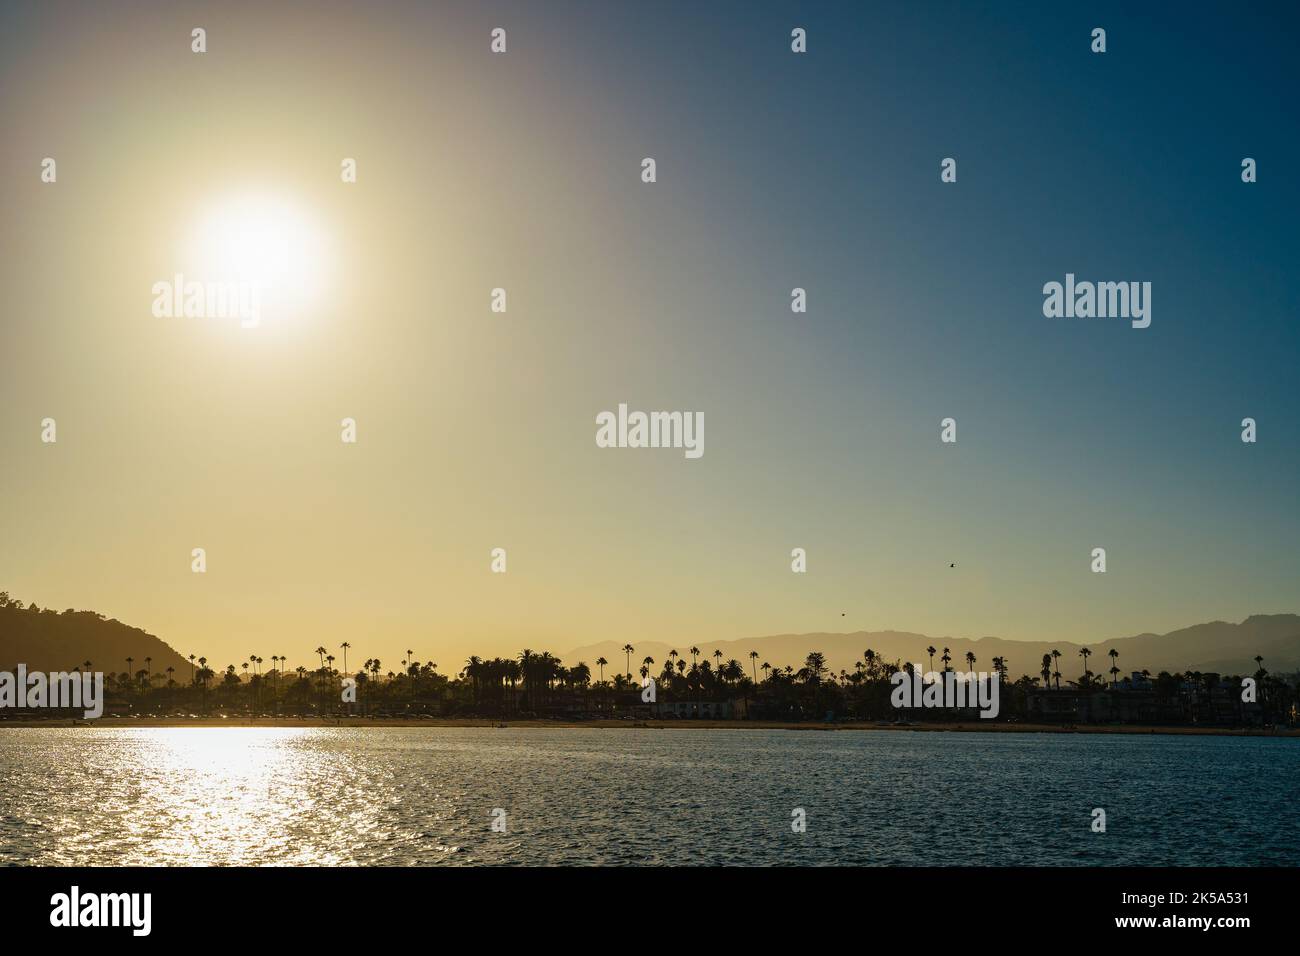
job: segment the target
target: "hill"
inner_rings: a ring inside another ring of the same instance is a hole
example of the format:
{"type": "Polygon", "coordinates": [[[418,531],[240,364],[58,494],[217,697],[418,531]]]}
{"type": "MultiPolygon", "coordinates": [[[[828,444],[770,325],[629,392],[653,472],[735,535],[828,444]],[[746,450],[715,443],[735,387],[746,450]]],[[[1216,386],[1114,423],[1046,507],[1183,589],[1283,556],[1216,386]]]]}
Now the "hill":
{"type": "Polygon", "coordinates": [[[34,606],[24,607],[21,601],[11,600],[7,593],[0,592],[0,669],[11,670],[19,663],[26,664],[29,670],[66,671],[90,661],[94,670],[119,673],[127,670],[127,657],[134,658],[133,671],[145,667],[145,658],[152,658],[149,667],[153,673],[164,672],[168,666],[176,668],[176,680],[188,680],[190,663],[166,643],[142,630],[94,612],[69,609],[59,612],[34,606]]]}

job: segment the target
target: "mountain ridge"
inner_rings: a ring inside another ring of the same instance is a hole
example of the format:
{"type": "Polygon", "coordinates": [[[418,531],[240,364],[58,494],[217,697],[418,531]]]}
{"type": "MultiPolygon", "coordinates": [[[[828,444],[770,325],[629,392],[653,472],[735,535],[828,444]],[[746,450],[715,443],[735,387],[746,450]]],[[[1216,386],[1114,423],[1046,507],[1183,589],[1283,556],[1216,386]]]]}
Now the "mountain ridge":
{"type": "MultiPolygon", "coordinates": [[[[1092,653],[1087,664],[1092,673],[1108,673],[1111,663],[1107,651],[1116,649],[1121,674],[1144,670],[1193,671],[1239,674],[1254,673],[1257,654],[1271,673],[1300,672],[1300,614],[1253,614],[1236,624],[1218,619],[1161,633],[1147,632],[1085,645],[1071,641],[1011,640],[989,635],[973,638],[933,637],[916,632],[895,630],[873,631],[780,633],[742,640],[698,642],[703,659],[713,660],[713,651],[722,650],[723,660],[735,658],[752,674],[761,662],[798,669],[809,652],[823,652],[832,671],[851,671],[868,647],[886,660],[930,666],[926,648],[934,645],[936,667],[944,647],[948,647],[952,666],[965,670],[967,651],[976,655],[975,669],[990,670],[993,656],[1006,658],[1011,676],[1039,676],[1042,655],[1056,649],[1062,652],[1057,664],[1065,680],[1082,673],[1081,648],[1087,646],[1092,653]],[[750,650],[759,651],[758,661],[749,660],[750,650]]],[[[133,669],[141,669],[147,656],[151,672],[162,673],[170,666],[183,678],[190,662],[165,641],[143,630],[91,611],[32,609],[0,592],[0,670],[24,663],[32,670],[64,671],[91,661],[94,668],[115,672],[126,670],[126,657],[134,658],[133,669]]],[[[559,655],[570,667],[583,660],[598,675],[597,658],[607,658],[606,674],[622,673],[627,659],[619,641],[604,641],[583,645],[559,655]]],[[[641,642],[632,655],[631,668],[635,674],[646,656],[654,657],[656,673],[674,645],[660,641],[641,642]]],[[[675,645],[679,655],[689,661],[690,641],[675,645]]]]}
{"type": "MultiPolygon", "coordinates": [[[[1255,672],[1254,656],[1260,655],[1271,672],[1300,671],[1300,614],[1254,614],[1236,624],[1218,619],[1160,634],[1148,632],[1086,644],[1071,641],[1013,640],[987,635],[976,638],[933,637],[916,632],[892,630],[876,631],[783,633],[733,641],[697,642],[703,657],[713,662],[713,651],[722,650],[724,661],[733,657],[752,671],[749,650],[759,651],[759,661],[798,669],[807,653],[815,650],[825,654],[832,671],[851,670],[868,647],[887,660],[929,666],[926,647],[935,646],[937,663],[944,647],[951,649],[951,666],[966,669],[965,653],[976,655],[976,669],[989,670],[993,656],[1006,657],[1011,676],[1039,676],[1042,655],[1060,650],[1059,667],[1064,678],[1082,674],[1081,648],[1089,648],[1088,668],[1094,673],[1110,671],[1109,650],[1118,651],[1117,665],[1125,676],[1132,671],[1195,671],[1242,674],[1255,672]]],[[[605,656],[609,673],[623,672],[627,658],[618,641],[603,641],[577,647],[561,657],[569,665],[584,661],[591,667],[599,656],[605,656]]],[[[632,653],[632,671],[636,673],[646,655],[654,657],[656,673],[673,645],[662,642],[644,642],[632,653]]],[[[674,646],[689,662],[689,643],[674,646]]]]}
{"type": "Polygon", "coordinates": [[[24,607],[21,601],[10,600],[8,593],[0,592],[0,669],[12,669],[21,662],[31,671],[60,672],[81,668],[88,659],[92,669],[115,673],[146,668],[156,674],[164,674],[168,666],[176,669],[175,678],[188,680],[191,663],[164,641],[140,628],[131,626],[93,611],[68,609],[62,612],[32,606],[24,607]],[[127,665],[127,657],[133,658],[133,664],[127,665]]]}

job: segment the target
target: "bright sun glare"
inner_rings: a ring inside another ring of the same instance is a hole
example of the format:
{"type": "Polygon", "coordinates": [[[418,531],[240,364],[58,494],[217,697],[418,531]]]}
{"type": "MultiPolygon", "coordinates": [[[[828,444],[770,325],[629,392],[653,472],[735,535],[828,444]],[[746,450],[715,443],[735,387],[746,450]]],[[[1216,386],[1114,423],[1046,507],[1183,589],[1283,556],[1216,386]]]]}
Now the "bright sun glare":
{"type": "Polygon", "coordinates": [[[304,311],[322,303],[329,269],[326,261],[327,245],[320,223],[298,205],[286,199],[260,194],[241,194],[214,201],[200,211],[187,251],[187,277],[202,281],[255,283],[260,289],[269,314],[272,310],[284,317],[304,311]]]}

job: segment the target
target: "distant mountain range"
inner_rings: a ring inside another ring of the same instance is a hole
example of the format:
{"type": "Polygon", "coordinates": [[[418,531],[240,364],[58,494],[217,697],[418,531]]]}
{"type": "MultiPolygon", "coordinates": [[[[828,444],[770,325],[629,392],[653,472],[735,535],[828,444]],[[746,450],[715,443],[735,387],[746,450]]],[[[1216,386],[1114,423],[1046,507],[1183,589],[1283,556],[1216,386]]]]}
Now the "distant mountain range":
{"type": "MultiPolygon", "coordinates": [[[[1064,641],[1015,641],[992,637],[973,639],[928,636],[911,632],[885,631],[879,632],[781,634],[742,640],[698,643],[703,657],[714,663],[713,651],[720,650],[724,661],[735,658],[751,673],[750,651],[758,651],[757,666],[766,661],[776,667],[793,666],[797,671],[810,650],[822,652],[833,672],[850,671],[868,648],[887,661],[909,662],[928,667],[927,647],[935,646],[935,668],[945,647],[949,649],[953,668],[966,669],[965,653],[974,652],[977,670],[990,670],[993,656],[1005,657],[1011,677],[1040,674],[1042,655],[1060,650],[1059,667],[1064,680],[1082,675],[1081,644],[1064,641]]],[[[1254,615],[1237,624],[1217,620],[1161,634],[1147,633],[1086,645],[1092,653],[1087,664],[1092,673],[1106,674],[1111,666],[1108,653],[1113,647],[1119,654],[1116,664],[1124,674],[1145,669],[1154,673],[1188,671],[1251,675],[1257,668],[1254,658],[1260,655],[1270,673],[1300,672],[1300,616],[1293,614],[1254,615]]],[[[620,642],[606,641],[576,648],[559,656],[568,666],[584,661],[598,674],[594,661],[603,656],[609,661],[605,674],[625,672],[627,658],[620,642]]],[[[660,642],[640,642],[631,656],[634,675],[647,655],[655,659],[657,672],[673,647],[690,663],[689,643],[673,645],[660,642]]]]}
{"type": "MultiPolygon", "coordinates": [[[[1059,649],[1062,678],[1072,679],[1081,674],[1080,644],[1062,641],[1014,641],[989,636],[973,640],[895,631],[874,632],[783,634],[734,641],[698,642],[703,658],[714,662],[713,652],[720,649],[724,661],[735,657],[751,673],[750,651],[758,651],[757,664],[799,668],[809,651],[821,651],[833,671],[851,671],[868,647],[886,660],[928,665],[926,648],[934,645],[936,667],[945,646],[955,667],[964,669],[966,652],[975,653],[977,670],[990,670],[993,656],[1005,657],[1011,676],[1039,675],[1042,655],[1059,649]]],[[[89,611],[22,608],[6,594],[0,595],[0,670],[10,670],[20,661],[33,670],[64,671],[90,660],[94,670],[123,672],[131,656],[134,670],[142,669],[147,656],[154,674],[175,667],[177,680],[188,679],[189,662],[162,640],[140,629],[89,611]]],[[[1216,620],[1163,634],[1146,633],[1087,645],[1092,652],[1088,667],[1095,673],[1106,674],[1111,665],[1107,652],[1113,648],[1119,653],[1117,664],[1125,675],[1133,671],[1193,671],[1241,674],[1254,673],[1257,654],[1271,673],[1300,672],[1300,614],[1253,615],[1236,624],[1216,620]]],[[[596,676],[596,659],[607,658],[606,675],[622,672],[627,664],[621,643],[607,640],[558,654],[566,665],[586,662],[596,676]]],[[[690,642],[675,644],[639,641],[631,659],[634,674],[646,656],[654,657],[656,673],[673,647],[689,661],[690,642]]]]}
{"type": "Polygon", "coordinates": [[[91,661],[92,670],[116,673],[128,671],[127,657],[133,658],[132,672],[146,668],[145,658],[151,658],[147,668],[154,673],[165,673],[168,666],[176,668],[175,680],[189,680],[190,662],[161,640],[140,629],[90,611],[35,609],[21,607],[6,594],[0,596],[0,670],[12,671],[18,663],[26,664],[30,671],[67,671],[91,661]]]}

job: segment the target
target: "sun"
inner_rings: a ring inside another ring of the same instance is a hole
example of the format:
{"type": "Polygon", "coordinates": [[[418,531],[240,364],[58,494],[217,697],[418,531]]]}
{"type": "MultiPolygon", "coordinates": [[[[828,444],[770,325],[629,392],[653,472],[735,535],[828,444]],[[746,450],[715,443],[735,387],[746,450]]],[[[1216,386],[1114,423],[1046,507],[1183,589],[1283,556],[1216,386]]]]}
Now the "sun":
{"type": "Polygon", "coordinates": [[[325,299],[331,267],[328,261],[329,243],[322,222],[303,204],[290,197],[263,192],[240,192],[221,197],[204,204],[194,216],[194,225],[185,248],[186,278],[205,282],[250,283],[258,287],[266,316],[271,319],[297,317],[319,307],[325,299]]]}

